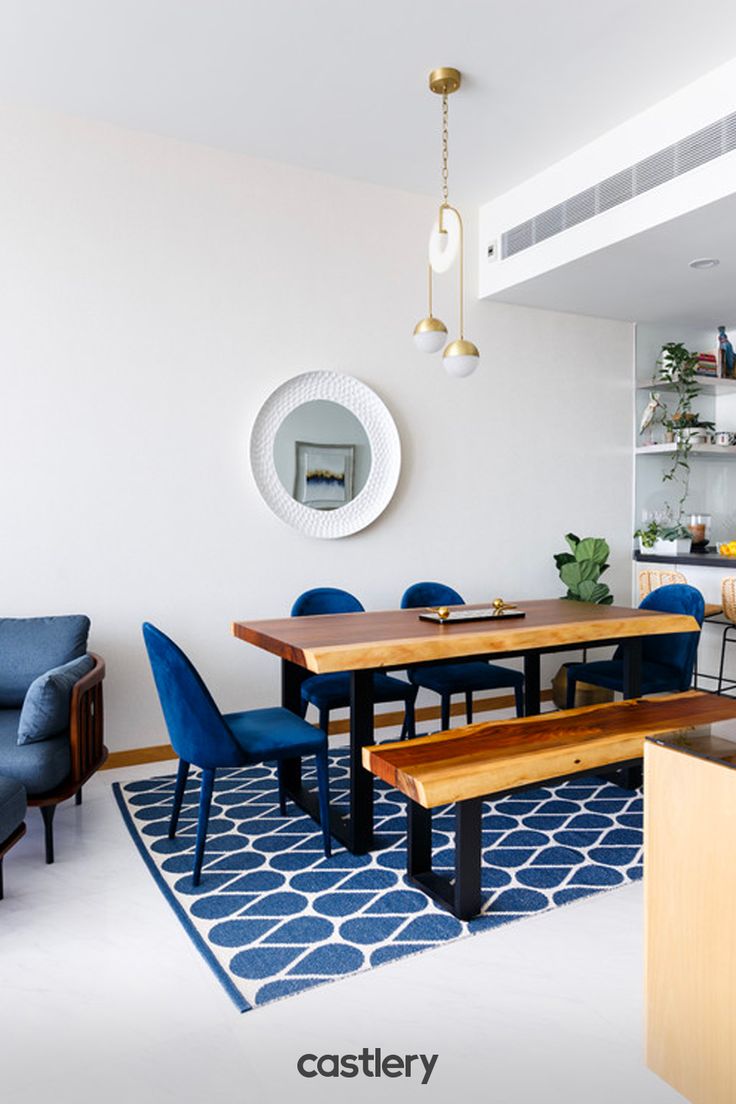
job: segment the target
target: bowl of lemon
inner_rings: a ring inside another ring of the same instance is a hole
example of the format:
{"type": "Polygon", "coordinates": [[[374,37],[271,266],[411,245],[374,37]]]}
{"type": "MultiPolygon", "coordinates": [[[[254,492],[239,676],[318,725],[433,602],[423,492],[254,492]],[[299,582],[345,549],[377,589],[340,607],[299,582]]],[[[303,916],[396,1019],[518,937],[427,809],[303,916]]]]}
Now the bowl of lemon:
{"type": "Polygon", "coordinates": [[[736,557],[736,540],[728,542],[719,543],[718,548],[720,555],[725,556],[736,557]]]}

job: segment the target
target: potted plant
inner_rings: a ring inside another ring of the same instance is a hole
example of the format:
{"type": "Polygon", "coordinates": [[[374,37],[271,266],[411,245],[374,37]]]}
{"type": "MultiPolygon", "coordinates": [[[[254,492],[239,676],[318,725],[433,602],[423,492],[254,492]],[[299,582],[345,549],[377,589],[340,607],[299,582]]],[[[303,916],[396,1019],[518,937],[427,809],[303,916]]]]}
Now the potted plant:
{"type": "MultiPolygon", "coordinates": [[[[596,604],[611,605],[614,597],[607,585],[599,581],[600,577],[608,568],[609,544],[602,538],[580,538],[569,532],[565,537],[570,550],[556,554],[554,559],[562,581],[567,589],[564,598],[568,600],[591,602],[596,604]]],[[[613,700],[613,691],[579,682],[576,689],[575,707],[613,700]]],[[[565,708],[567,693],[567,669],[570,664],[563,664],[552,681],[553,699],[558,708],[565,708]]]]}
{"type": "MultiPolygon", "coordinates": [[[[668,437],[675,445],[671,466],[662,477],[664,482],[671,482],[678,487],[679,496],[676,509],[668,508],[675,520],[670,527],[682,527],[683,511],[689,488],[690,470],[689,456],[694,444],[705,439],[708,431],[715,428],[712,422],[704,421],[693,408],[693,403],[702,391],[697,376],[698,354],[687,350],[682,342],[669,342],[662,345],[658,368],[657,382],[669,385],[675,399],[675,406],[672,412],[666,404],[661,420],[668,437]]],[[[669,542],[677,537],[664,537],[669,542]]]]}
{"type": "Polygon", "coordinates": [[[686,554],[690,550],[692,538],[690,530],[680,523],[674,523],[670,520],[661,521],[654,518],[635,532],[634,536],[639,538],[640,551],[669,557],[686,554]]]}

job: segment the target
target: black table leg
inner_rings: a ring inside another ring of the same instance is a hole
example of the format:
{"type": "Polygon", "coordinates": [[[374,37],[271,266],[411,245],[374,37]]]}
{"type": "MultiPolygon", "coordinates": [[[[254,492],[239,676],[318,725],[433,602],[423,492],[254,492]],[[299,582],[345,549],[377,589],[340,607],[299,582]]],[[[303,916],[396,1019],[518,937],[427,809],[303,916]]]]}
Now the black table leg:
{"type": "Polygon", "coordinates": [[[525,716],[536,715],[540,713],[540,654],[536,652],[529,652],[524,654],[524,674],[525,716]]]}
{"type": "Polygon", "coordinates": [[[350,734],[350,813],[347,846],[355,854],[363,854],[370,850],[373,844],[373,775],[362,766],[362,747],[373,743],[373,673],[368,670],[351,671],[350,734]]]}
{"type": "Polygon", "coordinates": [[[454,902],[453,911],[459,919],[468,920],[480,913],[481,903],[481,871],[482,833],[481,829],[482,807],[482,798],[474,798],[456,803],[455,811],[456,825],[456,838],[454,902]]]}
{"type": "MultiPolygon", "coordinates": [[[[306,669],[287,660],[281,660],[281,698],[283,707],[301,716],[301,685],[309,673],[306,669]]],[[[301,757],[282,760],[282,776],[284,784],[289,792],[293,794],[298,793],[301,787],[301,757]]]]}
{"type": "Polygon", "coordinates": [[[642,637],[631,637],[621,641],[623,652],[623,695],[624,699],[636,698],[641,695],[642,641],[642,637]]]}

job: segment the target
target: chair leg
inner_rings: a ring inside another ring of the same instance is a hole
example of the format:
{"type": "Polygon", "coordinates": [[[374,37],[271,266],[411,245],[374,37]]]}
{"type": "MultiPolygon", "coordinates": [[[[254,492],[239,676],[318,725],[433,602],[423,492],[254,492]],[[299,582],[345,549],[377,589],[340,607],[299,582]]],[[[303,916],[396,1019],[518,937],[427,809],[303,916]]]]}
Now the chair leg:
{"type": "Polygon", "coordinates": [[[193,874],[193,885],[197,887],[200,883],[201,870],[204,854],[209,816],[215,776],[215,769],[203,769],[202,773],[201,784],[198,823],[195,850],[195,858],[193,874]]]}
{"type": "Polygon", "coordinates": [[[2,900],[4,895],[3,876],[3,860],[0,856],[0,900],[2,900]]]}
{"type": "Polygon", "coordinates": [[[53,821],[56,809],[56,805],[47,805],[40,808],[44,826],[45,848],[45,860],[47,864],[52,864],[54,861],[53,821]]]}
{"type": "Polygon", "coordinates": [[[329,811],[330,802],[329,787],[329,773],[328,752],[326,744],[316,755],[317,774],[318,780],[320,821],[322,829],[324,851],[326,858],[331,856],[330,816],[329,811]]]}
{"type": "Polygon", "coordinates": [[[473,720],[473,697],[472,692],[468,691],[465,696],[466,700],[466,720],[467,724],[471,724],[473,720]]]}
{"type": "Polygon", "coordinates": [[[723,629],[718,680],[717,692],[719,695],[722,691],[723,677],[726,645],[728,641],[727,638],[730,626],[727,626],[723,629]]]}
{"type": "Polygon", "coordinates": [[[282,760],[278,760],[277,765],[278,791],[279,805],[279,811],[282,816],[286,816],[286,772],[282,760]]]}
{"type": "Polygon", "coordinates": [[[450,728],[450,705],[451,697],[448,693],[441,695],[441,730],[444,731],[450,728]]]}
{"type": "Polygon", "coordinates": [[[303,719],[305,719],[308,708],[309,702],[303,698],[300,698],[298,715],[303,719]]]}
{"type": "Polygon", "coordinates": [[[173,806],[169,825],[168,836],[169,839],[174,839],[178,822],[190,765],[187,761],[179,760],[174,796],[173,806]]]}
{"type": "Polygon", "coordinates": [[[572,678],[568,673],[567,684],[566,709],[572,709],[574,706],[576,694],[576,680],[572,678]]]}
{"type": "Polygon", "coordinates": [[[523,684],[515,686],[515,699],[516,713],[517,717],[524,717],[524,693],[523,684]]]}
{"type": "Polygon", "coordinates": [[[319,709],[319,728],[328,736],[329,724],[329,710],[325,708],[319,709]]]}
{"type": "Polygon", "coordinates": [[[75,803],[78,807],[82,804],[82,788],[80,787],[75,796],[75,803]]]}

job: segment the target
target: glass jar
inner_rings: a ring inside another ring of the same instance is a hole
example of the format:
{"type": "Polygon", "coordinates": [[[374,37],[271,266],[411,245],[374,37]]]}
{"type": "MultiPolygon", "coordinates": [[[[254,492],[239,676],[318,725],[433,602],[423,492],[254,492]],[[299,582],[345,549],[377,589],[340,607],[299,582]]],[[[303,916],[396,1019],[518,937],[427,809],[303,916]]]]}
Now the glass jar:
{"type": "Polygon", "coordinates": [[[711,525],[712,519],[711,515],[703,514],[691,514],[688,521],[687,526],[691,535],[693,548],[705,549],[710,541],[711,535],[711,525]]]}

